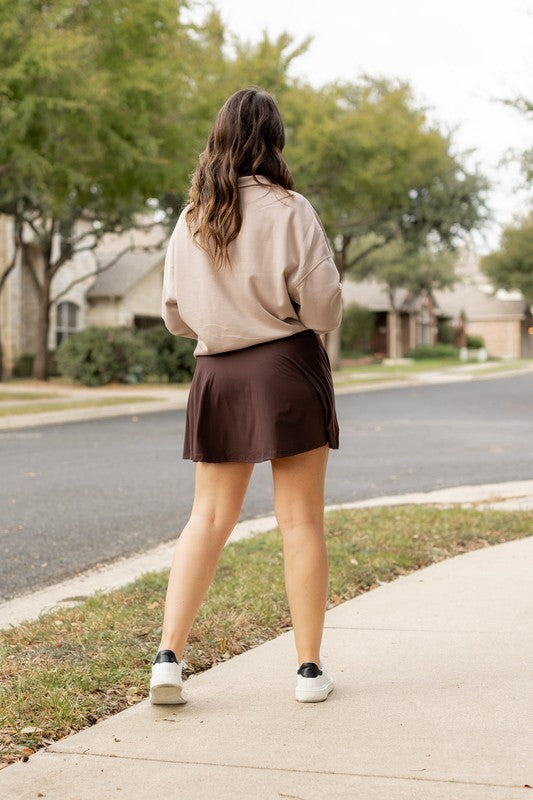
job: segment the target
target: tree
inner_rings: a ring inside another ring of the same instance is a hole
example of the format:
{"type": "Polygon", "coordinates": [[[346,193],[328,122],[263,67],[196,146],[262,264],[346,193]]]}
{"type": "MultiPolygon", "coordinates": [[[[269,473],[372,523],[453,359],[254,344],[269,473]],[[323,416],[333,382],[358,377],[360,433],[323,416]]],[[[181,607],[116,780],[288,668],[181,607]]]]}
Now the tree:
{"type": "Polygon", "coordinates": [[[516,225],[507,227],[503,230],[500,249],[485,256],[481,260],[482,268],[492,282],[498,287],[510,290],[519,290],[523,295],[528,303],[533,303],[533,210],[516,225]]]}
{"type": "MultiPolygon", "coordinates": [[[[254,82],[275,93],[288,87],[287,66],[306,48],[285,35],[271,41],[266,35],[256,46],[233,39],[233,52],[227,56],[227,38],[219,15],[212,11],[201,24],[184,26],[179,14],[187,5],[186,0],[124,0],[119,7],[110,0],[80,4],[62,0],[49,5],[23,0],[15,16],[8,0],[0,0],[1,73],[0,86],[3,102],[0,112],[0,213],[10,214],[14,222],[14,257],[0,276],[0,291],[21,254],[24,268],[30,271],[39,299],[38,340],[33,377],[47,377],[46,352],[51,304],[67,291],[51,296],[52,279],[78,252],[94,250],[107,232],[119,233],[147,223],[147,211],[158,210],[158,219],[171,227],[185,198],[190,174],[220,105],[232,91],[254,82]]],[[[70,280],[67,288],[112,266],[116,258],[70,280]]]]}
{"type": "MultiPolygon", "coordinates": [[[[533,101],[523,96],[520,96],[513,99],[506,99],[502,101],[504,104],[513,108],[531,121],[533,118],[533,101]]],[[[519,154],[520,163],[526,186],[532,187],[533,183],[533,146],[519,154]]]]}
{"type": "Polygon", "coordinates": [[[358,244],[366,255],[357,261],[357,252],[351,252],[353,265],[349,270],[349,274],[359,280],[371,277],[386,286],[390,304],[389,357],[396,358],[401,354],[400,337],[400,328],[398,322],[398,290],[407,289],[414,297],[424,290],[441,289],[453,285],[455,278],[455,260],[452,251],[448,249],[436,249],[430,246],[406,244],[400,237],[372,251],[372,244],[376,237],[371,235],[358,244]]]}
{"type": "Polygon", "coordinates": [[[105,233],[123,231],[136,225],[139,212],[147,211],[146,201],[163,196],[175,206],[183,199],[195,145],[187,139],[187,122],[181,118],[180,100],[188,95],[187,66],[193,56],[190,32],[180,21],[179,13],[185,6],[184,0],[125,0],[118,6],[111,0],[83,3],[60,0],[49,4],[20,0],[15,14],[10,0],[0,0],[0,201],[0,212],[13,217],[15,257],[0,277],[0,290],[16,262],[17,255],[22,255],[24,268],[29,271],[39,299],[37,326],[38,341],[34,364],[34,377],[43,379],[47,377],[46,354],[53,277],[76,253],[94,249],[105,233]]]}
{"type": "MultiPolygon", "coordinates": [[[[486,218],[485,193],[488,184],[477,171],[468,171],[459,155],[454,154],[450,137],[428,123],[425,111],[417,106],[408,85],[401,82],[366,78],[359,84],[335,84],[316,91],[307,86],[296,86],[284,99],[289,132],[288,160],[294,164],[297,183],[318,208],[335,250],[337,266],[341,277],[374,252],[394,241],[403,243],[411,253],[431,247],[431,252],[455,246],[463,234],[482,224],[486,218]]],[[[327,344],[333,368],[337,368],[339,352],[339,331],[327,344]]]]}

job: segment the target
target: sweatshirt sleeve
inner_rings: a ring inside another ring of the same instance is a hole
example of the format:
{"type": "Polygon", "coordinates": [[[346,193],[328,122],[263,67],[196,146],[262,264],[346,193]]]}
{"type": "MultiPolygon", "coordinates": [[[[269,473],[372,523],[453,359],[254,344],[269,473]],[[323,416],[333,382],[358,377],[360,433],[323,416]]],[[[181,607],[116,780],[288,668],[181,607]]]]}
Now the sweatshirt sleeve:
{"type": "Polygon", "coordinates": [[[334,260],[334,255],[319,217],[309,204],[307,213],[305,238],[301,253],[299,267],[288,283],[288,288],[291,299],[298,304],[297,314],[300,320],[304,325],[318,333],[325,333],[336,329],[342,320],[342,300],[340,276],[334,260]]]}
{"type": "Polygon", "coordinates": [[[180,316],[176,292],[176,285],[175,276],[177,256],[177,244],[174,230],[168,245],[165,257],[163,283],[161,307],[161,316],[168,330],[175,335],[189,338],[198,339],[197,335],[184,321],[180,316]]]}

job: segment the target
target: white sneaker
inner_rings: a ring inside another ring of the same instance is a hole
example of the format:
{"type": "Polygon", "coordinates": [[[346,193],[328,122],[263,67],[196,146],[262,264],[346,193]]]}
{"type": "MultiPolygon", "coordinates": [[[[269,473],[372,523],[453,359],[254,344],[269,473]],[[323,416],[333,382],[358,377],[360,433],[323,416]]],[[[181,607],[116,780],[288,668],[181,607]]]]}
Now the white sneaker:
{"type": "Polygon", "coordinates": [[[152,668],[149,697],[152,704],[179,704],[187,702],[187,695],[183,687],[182,678],[182,671],[183,661],[178,661],[176,656],[172,650],[165,649],[158,652],[152,664],[152,668]]]}
{"type": "Polygon", "coordinates": [[[301,664],[297,670],[297,682],[295,692],[295,697],[298,702],[319,702],[325,700],[334,687],[333,679],[326,671],[323,661],[321,660],[320,666],[313,662],[305,662],[301,664]]]}

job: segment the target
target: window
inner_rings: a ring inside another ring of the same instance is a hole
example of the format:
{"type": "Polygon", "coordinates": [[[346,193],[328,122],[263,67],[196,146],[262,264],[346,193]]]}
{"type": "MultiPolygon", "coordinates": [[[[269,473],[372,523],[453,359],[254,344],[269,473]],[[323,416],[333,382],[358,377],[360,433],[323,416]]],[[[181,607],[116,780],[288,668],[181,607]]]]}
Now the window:
{"type": "Polygon", "coordinates": [[[77,330],[78,326],[78,315],[79,307],[75,304],[71,302],[62,302],[57,305],[56,312],[56,348],[66,338],[77,330]]]}

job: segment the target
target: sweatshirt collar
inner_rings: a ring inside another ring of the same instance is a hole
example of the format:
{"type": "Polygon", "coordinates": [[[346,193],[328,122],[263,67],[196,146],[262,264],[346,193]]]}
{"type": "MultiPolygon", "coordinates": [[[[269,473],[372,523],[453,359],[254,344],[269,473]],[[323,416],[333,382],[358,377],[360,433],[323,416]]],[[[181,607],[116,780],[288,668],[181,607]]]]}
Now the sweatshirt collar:
{"type": "Polygon", "coordinates": [[[238,184],[240,188],[247,186],[258,186],[258,181],[262,184],[267,185],[271,185],[272,182],[265,176],[258,174],[255,177],[251,175],[247,176],[242,176],[238,178],[238,184]]]}

